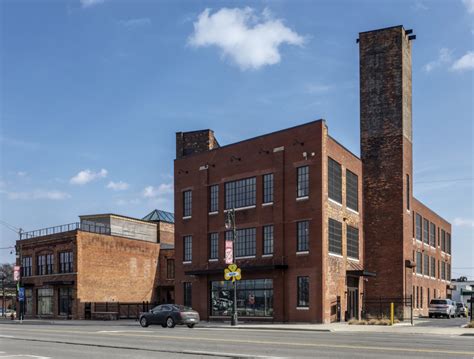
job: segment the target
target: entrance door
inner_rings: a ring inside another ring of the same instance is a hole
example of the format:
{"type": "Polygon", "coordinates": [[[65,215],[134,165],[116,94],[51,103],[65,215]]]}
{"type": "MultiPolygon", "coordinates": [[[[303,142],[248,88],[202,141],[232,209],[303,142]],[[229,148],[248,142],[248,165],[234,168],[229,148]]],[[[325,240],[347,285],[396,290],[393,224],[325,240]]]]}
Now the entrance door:
{"type": "Polygon", "coordinates": [[[358,288],[348,287],[347,309],[348,317],[347,319],[349,320],[353,318],[359,319],[359,292],[358,288]]]}

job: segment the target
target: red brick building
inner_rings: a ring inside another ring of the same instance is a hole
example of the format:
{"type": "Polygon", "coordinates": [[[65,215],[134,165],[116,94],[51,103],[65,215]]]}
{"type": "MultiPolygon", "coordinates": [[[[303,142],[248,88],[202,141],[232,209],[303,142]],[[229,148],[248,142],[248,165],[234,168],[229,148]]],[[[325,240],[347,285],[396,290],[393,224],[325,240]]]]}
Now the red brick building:
{"type": "Polygon", "coordinates": [[[398,27],[360,33],[361,159],[354,155],[330,136],[325,121],[320,120],[221,147],[211,130],[176,133],[175,188],[176,303],[194,306],[203,319],[229,318],[233,301],[231,285],[223,279],[225,238],[230,239],[232,234],[224,226],[226,211],[235,208],[237,225],[236,262],[242,270],[242,279],[238,285],[237,305],[240,318],[253,318],[284,321],[328,322],[346,318],[359,317],[363,298],[378,297],[408,297],[413,294],[425,309],[428,299],[448,295],[450,264],[450,225],[412,197],[411,68],[411,32],[398,27]],[[417,241],[417,214],[428,227],[428,240],[435,234],[436,243],[417,241]],[[416,273],[416,265],[424,267],[429,260],[430,274],[416,273]],[[437,273],[431,274],[432,260],[437,273]]]}
{"type": "MultiPolygon", "coordinates": [[[[149,221],[111,214],[81,216],[81,222],[35,231],[23,233],[21,239],[16,243],[21,257],[22,269],[21,284],[25,289],[25,301],[22,309],[26,317],[87,319],[94,317],[94,303],[128,303],[157,302],[161,291],[173,289],[173,281],[159,282],[159,262],[170,259],[170,243],[158,243],[160,220],[149,221]],[[160,251],[161,246],[165,247],[165,251],[160,251]]],[[[170,238],[169,233],[161,233],[162,238],[170,238]]]]}

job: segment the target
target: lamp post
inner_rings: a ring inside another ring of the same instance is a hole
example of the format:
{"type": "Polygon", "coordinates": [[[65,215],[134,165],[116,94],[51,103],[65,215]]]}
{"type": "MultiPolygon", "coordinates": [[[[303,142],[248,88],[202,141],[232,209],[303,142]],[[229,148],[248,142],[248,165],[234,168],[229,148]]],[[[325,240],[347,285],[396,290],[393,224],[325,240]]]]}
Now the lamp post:
{"type": "Polygon", "coordinates": [[[23,301],[19,299],[19,293],[21,286],[22,272],[23,268],[22,265],[21,244],[20,244],[22,235],[22,231],[21,227],[18,231],[19,237],[19,242],[17,246],[15,246],[16,254],[16,258],[18,263],[20,267],[19,278],[17,285],[17,294],[19,310],[19,314],[18,318],[22,324],[23,316],[23,301]]]}
{"type": "MultiPolygon", "coordinates": [[[[232,239],[233,243],[232,248],[232,260],[235,265],[236,263],[235,257],[236,235],[236,227],[235,212],[235,208],[230,209],[232,210],[228,210],[225,222],[225,228],[229,230],[232,229],[232,234],[233,232],[232,239]]],[[[234,296],[233,305],[233,313],[231,319],[231,326],[235,326],[238,324],[237,303],[237,281],[233,280],[233,292],[234,296]]]]}
{"type": "Polygon", "coordinates": [[[5,280],[6,278],[4,273],[2,273],[2,292],[3,290],[2,299],[2,316],[5,317],[6,317],[5,302],[5,280]]]}

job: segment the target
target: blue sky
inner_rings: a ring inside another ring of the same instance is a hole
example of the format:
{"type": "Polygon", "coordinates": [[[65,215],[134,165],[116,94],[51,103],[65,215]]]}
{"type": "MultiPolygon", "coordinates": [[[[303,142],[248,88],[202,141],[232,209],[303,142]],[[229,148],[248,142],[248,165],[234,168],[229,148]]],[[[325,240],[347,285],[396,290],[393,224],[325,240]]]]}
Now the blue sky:
{"type": "MultiPolygon", "coordinates": [[[[80,214],[110,212],[142,217],[155,208],[172,210],[172,168],[175,155],[175,132],[207,128],[213,129],[220,143],[224,144],[325,117],[331,135],[355,153],[359,154],[358,32],[401,24],[414,29],[413,72],[414,195],[453,224],[453,276],[466,275],[474,278],[473,147],[474,1],[261,1],[123,1],[117,0],[5,1],[1,2],[1,47],[0,220],[27,230],[74,222],[80,214]]],[[[1,248],[14,245],[15,233],[0,224],[1,248]]],[[[8,250],[1,249],[0,262],[13,259],[8,250]]]]}

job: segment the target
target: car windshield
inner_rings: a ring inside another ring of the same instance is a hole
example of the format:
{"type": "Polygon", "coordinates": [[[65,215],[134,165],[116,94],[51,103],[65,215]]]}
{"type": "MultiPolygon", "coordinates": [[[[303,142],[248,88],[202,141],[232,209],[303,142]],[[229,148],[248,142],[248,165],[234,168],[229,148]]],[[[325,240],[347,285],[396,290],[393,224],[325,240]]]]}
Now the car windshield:
{"type": "Polygon", "coordinates": [[[447,304],[447,300],[432,299],[430,304],[447,304]]]}
{"type": "Polygon", "coordinates": [[[182,312],[190,311],[194,310],[192,308],[181,305],[174,305],[174,308],[179,311],[182,312]]]}

